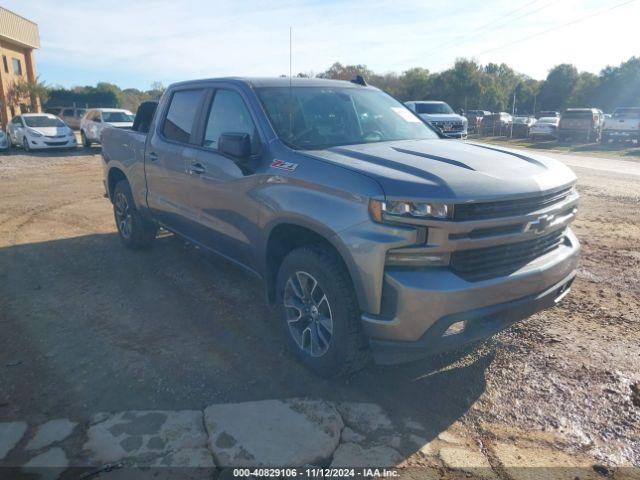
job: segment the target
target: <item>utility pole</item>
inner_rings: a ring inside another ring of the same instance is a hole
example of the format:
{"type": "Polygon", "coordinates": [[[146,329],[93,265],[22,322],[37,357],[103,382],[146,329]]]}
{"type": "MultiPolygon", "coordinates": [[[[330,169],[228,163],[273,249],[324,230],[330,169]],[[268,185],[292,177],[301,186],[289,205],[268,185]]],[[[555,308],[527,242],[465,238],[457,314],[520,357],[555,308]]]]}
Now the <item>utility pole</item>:
{"type": "Polygon", "coordinates": [[[510,131],[510,138],[512,138],[513,134],[513,122],[515,115],[516,94],[517,90],[517,84],[516,87],[514,89],[512,107],[512,119],[510,131]]]}

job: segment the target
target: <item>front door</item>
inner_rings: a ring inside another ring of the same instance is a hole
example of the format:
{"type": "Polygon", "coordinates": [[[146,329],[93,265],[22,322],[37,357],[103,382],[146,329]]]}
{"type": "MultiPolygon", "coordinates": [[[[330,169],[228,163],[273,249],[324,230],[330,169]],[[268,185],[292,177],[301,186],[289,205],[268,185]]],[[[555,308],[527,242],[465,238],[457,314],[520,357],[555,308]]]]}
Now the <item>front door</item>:
{"type": "Polygon", "coordinates": [[[245,265],[251,267],[255,264],[254,248],[252,248],[252,239],[256,238],[258,221],[258,205],[252,192],[258,178],[249,169],[239,166],[234,159],[222,154],[218,150],[218,141],[222,133],[246,133],[250,135],[254,159],[257,163],[261,144],[254,121],[240,93],[230,89],[216,89],[207,112],[206,111],[202,146],[194,163],[188,167],[191,171],[190,185],[191,199],[191,208],[197,216],[198,224],[198,240],[209,248],[245,265]]]}
{"type": "Polygon", "coordinates": [[[190,207],[190,172],[189,167],[199,152],[193,142],[195,125],[204,97],[204,89],[190,89],[186,90],[176,90],[171,97],[166,113],[160,121],[159,131],[149,132],[150,138],[145,150],[145,168],[147,184],[147,204],[163,225],[188,237],[192,237],[191,227],[194,221],[194,216],[190,207]]]}

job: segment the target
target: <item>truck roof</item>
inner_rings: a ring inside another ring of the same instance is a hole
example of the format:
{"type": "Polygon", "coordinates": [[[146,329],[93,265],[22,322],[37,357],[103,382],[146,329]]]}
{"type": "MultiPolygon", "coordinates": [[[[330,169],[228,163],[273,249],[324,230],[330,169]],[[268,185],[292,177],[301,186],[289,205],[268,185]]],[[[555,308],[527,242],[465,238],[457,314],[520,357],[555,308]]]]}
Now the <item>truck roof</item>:
{"type": "Polygon", "coordinates": [[[345,88],[374,88],[376,87],[364,86],[345,80],[338,80],[318,78],[304,78],[294,77],[290,79],[287,77],[233,77],[224,77],[201,79],[185,81],[172,84],[171,86],[177,86],[190,85],[215,81],[224,81],[228,82],[248,85],[252,87],[287,87],[290,85],[294,87],[322,87],[345,88]]]}

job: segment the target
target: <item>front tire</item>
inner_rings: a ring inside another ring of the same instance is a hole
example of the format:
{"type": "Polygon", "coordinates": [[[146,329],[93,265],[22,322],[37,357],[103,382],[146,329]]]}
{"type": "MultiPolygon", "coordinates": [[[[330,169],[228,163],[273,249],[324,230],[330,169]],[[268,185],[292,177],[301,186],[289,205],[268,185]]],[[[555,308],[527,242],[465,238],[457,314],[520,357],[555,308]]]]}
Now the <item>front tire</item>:
{"type": "Polygon", "coordinates": [[[121,180],[116,185],[113,195],[113,200],[114,216],[119,236],[122,242],[127,248],[136,249],[148,248],[156,237],[158,229],[157,225],[145,219],[136,208],[129,184],[126,180],[121,180]]]}
{"type": "Polygon", "coordinates": [[[28,140],[25,135],[22,142],[23,150],[26,152],[30,152],[31,150],[28,143],[28,140]]]}
{"type": "Polygon", "coordinates": [[[345,267],[337,255],[327,247],[319,245],[297,248],[288,254],[282,263],[277,278],[277,297],[279,316],[290,348],[296,357],[306,366],[322,377],[328,378],[348,375],[365,367],[369,361],[370,355],[367,342],[362,330],[360,311],[351,279],[345,267]]]}

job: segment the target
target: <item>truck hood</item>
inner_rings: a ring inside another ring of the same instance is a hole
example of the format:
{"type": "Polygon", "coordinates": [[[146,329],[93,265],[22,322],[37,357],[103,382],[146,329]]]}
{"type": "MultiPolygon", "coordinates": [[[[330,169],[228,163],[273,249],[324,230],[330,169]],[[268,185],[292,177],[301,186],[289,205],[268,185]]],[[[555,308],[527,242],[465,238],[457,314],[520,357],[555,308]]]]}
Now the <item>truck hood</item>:
{"type": "Polygon", "coordinates": [[[442,121],[463,122],[467,119],[457,114],[418,114],[421,118],[427,121],[442,121]]]}
{"type": "Polygon", "coordinates": [[[305,154],[364,174],[376,180],[382,188],[386,197],[392,199],[437,200],[458,202],[522,197],[572,184],[577,178],[568,167],[553,159],[489,145],[468,143],[442,139],[429,140],[411,140],[375,143],[336,147],[323,150],[304,151],[305,154]]]}

